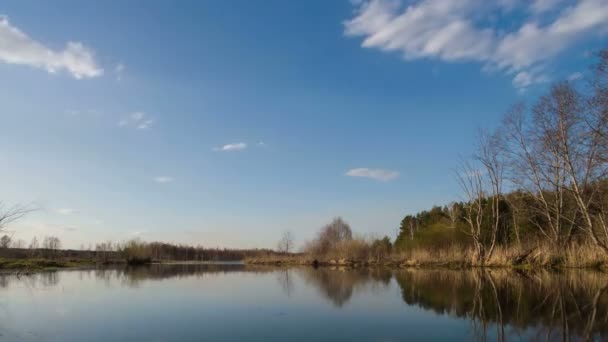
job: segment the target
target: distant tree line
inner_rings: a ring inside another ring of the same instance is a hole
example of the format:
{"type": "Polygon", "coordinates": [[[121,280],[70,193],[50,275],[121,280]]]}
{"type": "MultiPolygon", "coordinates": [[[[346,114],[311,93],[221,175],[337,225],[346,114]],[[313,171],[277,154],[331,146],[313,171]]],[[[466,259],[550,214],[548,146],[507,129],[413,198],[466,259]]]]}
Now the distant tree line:
{"type": "Polygon", "coordinates": [[[92,260],[102,263],[120,262],[125,261],[132,263],[144,263],[156,261],[236,261],[251,257],[271,255],[278,253],[269,249],[244,249],[208,248],[201,246],[192,246],[181,244],[173,244],[161,242],[146,242],[136,239],[123,242],[106,241],[87,248],[83,246],[80,250],[68,249],[62,249],[62,244],[60,238],[53,236],[48,236],[40,240],[35,236],[27,247],[22,241],[17,244],[7,235],[3,235],[0,239],[0,258],[59,258],[92,260]]]}

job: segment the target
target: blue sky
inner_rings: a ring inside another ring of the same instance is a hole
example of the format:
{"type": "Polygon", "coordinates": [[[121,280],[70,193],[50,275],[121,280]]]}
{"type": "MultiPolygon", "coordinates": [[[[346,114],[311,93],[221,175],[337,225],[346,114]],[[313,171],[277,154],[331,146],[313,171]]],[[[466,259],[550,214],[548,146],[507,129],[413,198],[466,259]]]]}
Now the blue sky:
{"type": "Polygon", "coordinates": [[[608,0],[504,0],[492,2],[478,0],[366,1],[182,1],[174,4],[166,1],[44,2],[8,0],[0,5],[0,96],[2,124],[0,147],[2,200],[8,204],[33,204],[41,209],[10,227],[15,239],[31,240],[32,236],[58,235],[69,248],[109,239],[119,241],[134,238],[228,247],[274,247],[283,230],[291,230],[300,244],[334,216],[343,216],[359,234],[394,235],[403,215],[460,198],[453,171],[460,157],[470,154],[477,129],[496,127],[503,112],[515,101],[526,101],[559,79],[577,80],[591,62],[590,54],[603,46],[608,30],[608,0]]]}

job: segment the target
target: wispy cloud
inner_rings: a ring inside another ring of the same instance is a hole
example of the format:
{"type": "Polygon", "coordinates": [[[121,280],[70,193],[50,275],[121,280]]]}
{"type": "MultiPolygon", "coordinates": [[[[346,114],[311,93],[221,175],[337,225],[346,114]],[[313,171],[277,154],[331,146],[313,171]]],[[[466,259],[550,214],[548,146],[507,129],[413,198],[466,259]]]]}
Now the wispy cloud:
{"type": "Polygon", "coordinates": [[[121,127],[130,127],[143,130],[150,128],[154,124],[155,120],[148,117],[146,113],[142,112],[134,112],[127,115],[120,120],[119,119],[118,126],[121,127]]]}
{"type": "Polygon", "coordinates": [[[548,78],[544,75],[534,71],[530,70],[531,71],[521,71],[516,74],[512,81],[513,86],[518,89],[523,90],[534,84],[546,82],[548,81],[548,78]]]}
{"type": "Polygon", "coordinates": [[[571,81],[575,81],[580,79],[583,78],[583,74],[580,72],[574,72],[568,76],[568,80],[571,81]]]}
{"type": "Polygon", "coordinates": [[[243,150],[247,148],[247,144],[243,142],[240,142],[236,143],[226,144],[222,146],[216,147],[212,150],[217,151],[236,151],[243,150]]]}
{"type": "Polygon", "coordinates": [[[155,177],[154,180],[155,182],[163,184],[165,183],[169,183],[174,181],[174,178],[169,176],[157,176],[159,177],[155,177]]]}
{"type": "Polygon", "coordinates": [[[103,114],[100,110],[96,109],[77,109],[71,108],[73,109],[69,109],[64,112],[66,116],[75,117],[99,117],[103,115],[103,114]]]}
{"type": "Polygon", "coordinates": [[[606,31],[608,27],[608,2],[604,0],[581,0],[568,7],[560,5],[561,1],[553,0],[538,0],[530,2],[466,0],[421,0],[404,6],[399,0],[373,0],[359,2],[353,18],[344,22],[346,36],[363,37],[362,47],[400,52],[406,60],[432,58],[447,62],[472,61],[482,63],[485,70],[502,70],[514,77],[513,83],[514,87],[527,87],[535,83],[544,82],[547,78],[539,73],[551,59],[584,37],[606,31]],[[505,32],[504,28],[493,27],[485,17],[504,14],[506,5],[513,6],[526,6],[531,14],[512,30],[505,32]],[[547,12],[547,18],[540,24],[537,17],[537,12],[547,12]]]}
{"type": "Polygon", "coordinates": [[[530,7],[531,11],[538,14],[539,13],[545,12],[553,9],[560,4],[564,0],[533,0],[531,5],[530,7]]]}
{"type": "Polygon", "coordinates": [[[74,225],[66,225],[68,226],[63,226],[59,228],[62,230],[68,232],[73,232],[79,230],[79,227],[74,225]]]}
{"type": "Polygon", "coordinates": [[[114,67],[114,71],[115,75],[117,81],[121,81],[123,77],[124,72],[126,67],[125,66],[123,63],[119,63],[114,67]]]}
{"type": "Polygon", "coordinates": [[[396,179],[399,175],[398,171],[383,169],[357,168],[354,168],[356,169],[351,169],[347,171],[345,175],[352,177],[363,177],[385,182],[390,181],[396,179]]]}
{"type": "Polygon", "coordinates": [[[45,46],[41,43],[33,39],[16,27],[11,24],[7,16],[0,15],[0,61],[8,64],[25,65],[32,67],[45,69],[48,73],[54,73],[58,71],[64,70],[70,73],[75,79],[91,78],[103,75],[103,70],[96,62],[92,50],[79,42],[68,41],[64,50],[55,51],[45,46]]]}
{"type": "Polygon", "coordinates": [[[63,215],[69,215],[73,214],[77,212],[74,208],[70,208],[69,207],[65,208],[60,208],[56,210],[57,213],[63,215]]]}

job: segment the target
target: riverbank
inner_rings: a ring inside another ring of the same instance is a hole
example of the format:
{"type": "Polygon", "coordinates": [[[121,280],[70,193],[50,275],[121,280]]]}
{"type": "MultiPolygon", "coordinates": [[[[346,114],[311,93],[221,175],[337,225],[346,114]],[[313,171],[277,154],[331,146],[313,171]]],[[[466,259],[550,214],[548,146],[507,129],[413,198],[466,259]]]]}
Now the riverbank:
{"type": "Polygon", "coordinates": [[[6,271],[10,272],[15,271],[25,272],[47,270],[70,268],[78,268],[95,266],[95,262],[91,260],[72,259],[70,260],[58,260],[41,258],[21,259],[10,259],[0,258],[0,271],[6,271]]]}
{"type": "Polygon", "coordinates": [[[0,272],[17,272],[24,273],[51,270],[78,268],[92,268],[102,266],[120,265],[127,266],[142,266],[158,264],[169,265],[197,265],[220,264],[232,265],[235,264],[244,264],[244,261],[189,261],[167,260],[157,261],[159,260],[148,260],[145,262],[128,262],[124,260],[117,260],[101,261],[93,259],[59,259],[37,258],[0,258],[0,272]]]}
{"type": "Polygon", "coordinates": [[[496,248],[490,259],[483,263],[476,261],[470,249],[456,247],[432,250],[420,249],[392,253],[379,258],[369,257],[356,257],[345,255],[324,255],[294,254],[290,256],[270,256],[244,259],[246,264],[269,265],[293,265],[354,267],[367,266],[377,266],[401,268],[416,267],[425,267],[434,268],[439,267],[460,269],[475,267],[520,268],[575,268],[608,269],[608,256],[601,250],[588,245],[572,245],[564,248],[558,249],[543,245],[525,248],[521,247],[496,248]]]}

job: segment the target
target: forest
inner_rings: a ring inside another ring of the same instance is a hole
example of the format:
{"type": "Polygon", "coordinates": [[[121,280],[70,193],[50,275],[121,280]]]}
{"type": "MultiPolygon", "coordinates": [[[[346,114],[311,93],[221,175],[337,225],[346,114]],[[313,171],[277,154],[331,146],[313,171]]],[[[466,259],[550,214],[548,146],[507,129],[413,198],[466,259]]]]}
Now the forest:
{"type": "Polygon", "coordinates": [[[573,263],[602,262],[608,255],[608,49],[598,53],[598,62],[590,68],[589,76],[581,80],[558,82],[532,104],[518,103],[513,105],[504,116],[502,124],[493,131],[480,131],[473,157],[463,160],[455,173],[464,197],[461,201],[406,216],[402,221],[395,243],[396,250],[409,251],[420,249],[449,249],[466,250],[473,262],[479,264],[491,263],[497,253],[515,255],[521,259],[529,257],[544,258],[546,263],[569,262],[573,263]]]}

